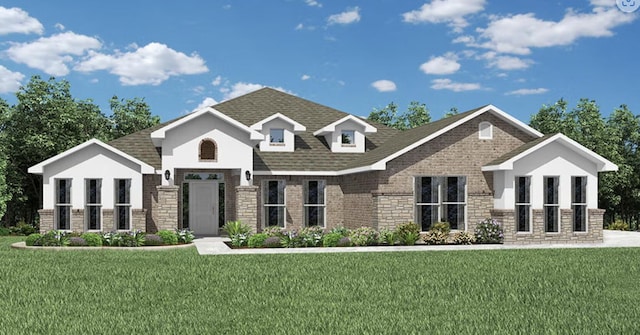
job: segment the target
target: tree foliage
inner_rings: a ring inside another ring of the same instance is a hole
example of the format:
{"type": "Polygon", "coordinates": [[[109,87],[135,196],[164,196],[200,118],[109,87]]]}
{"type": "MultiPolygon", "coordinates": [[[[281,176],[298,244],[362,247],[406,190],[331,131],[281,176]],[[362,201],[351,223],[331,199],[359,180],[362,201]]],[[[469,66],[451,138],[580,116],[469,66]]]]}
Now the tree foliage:
{"type": "Polygon", "coordinates": [[[151,114],[150,107],[145,103],[143,98],[126,99],[120,99],[114,95],[110,100],[110,107],[112,111],[111,121],[112,123],[111,137],[115,139],[142,129],[145,129],[153,126],[159,124],[160,120],[159,116],[154,116],[151,114]]]}
{"type": "Polygon", "coordinates": [[[420,103],[416,101],[412,101],[408,106],[407,111],[401,114],[398,113],[398,107],[393,101],[386,106],[380,109],[375,108],[369,115],[367,119],[371,121],[383,124],[396,129],[404,130],[414,128],[430,122],[431,118],[430,113],[425,104],[420,103]]]}

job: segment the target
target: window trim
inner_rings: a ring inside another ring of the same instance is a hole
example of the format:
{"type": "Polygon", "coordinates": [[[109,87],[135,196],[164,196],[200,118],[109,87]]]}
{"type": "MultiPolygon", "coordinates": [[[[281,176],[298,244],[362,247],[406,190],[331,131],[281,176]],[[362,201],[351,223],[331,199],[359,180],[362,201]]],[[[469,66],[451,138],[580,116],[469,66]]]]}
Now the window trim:
{"type": "Polygon", "coordinates": [[[205,138],[200,141],[199,147],[198,156],[199,161],[212,162],[216,162],[218,157],[218,147],[216,141],[210,138],[205,138]],[[203,158],[203,145],[207,143],[211,143],[213,146],[213,158],[203,158]]]}
{"type": "Polygon", "coordinates": [[[340,135],[340,142],[342,147],[355,147],[357,146],[356,139],[356,131],[352,129],[342,129],[340,135]],[[344,142],[345,136],[346,133],[347,135],[346,139],[347,138],[351,137],[351,143],[346,143],[344,142]]]}
{"type": "Polygon", "coordinates": [[[102,212],[102,178],[86,178],[84,183],[85,187],[85,197],[84,202],[85,208],[84,219],[85,229],[87,231],[101,231],[103,223],[102,212]],[[91,181],[97,181],[97,188],[96,192],[98,200],[99,201],[95,203],[91,203],[88,195],[91,181]],[[90,207],[97,207],[98,214],[97,219],[97,228],[93,229],[90,228],[90,207]]]}
{"type": "Polygon", "coordinates": [[[461,175],[431,176],[427,175],[414,176],[414,215],[415,221],[419,223],[421,231],[424,233],[422,220],[420,216],[421,214],[420,206],[433,206],[437,211],[437,215],[438,221],[437,222],[442,221],[445,210],[445,206],[450,205],[458,206],[462,205],[463,209],[462,214],[463,218],[462,227],[452,228],[452,231],[466,231],[468,226],[468,217],[467,213],[468,209],[468,180],[467,176],[461,175]],[[437,202],[425,203],[418,202],[418,196],[417,181],[422,178],[431,178],[437,181],[437,202]],[[465,201],[446,201],[446,197],[444,185],[447,178],[464,178],[463,197],[465,201]]]}
{"type": "Polygon", "coordinates": [[[322,179],[311,179],[307,180],[304,180],[303,183],[303,220],[304,227],[309,227],[309,225],[306,208],[316,207],[322,210],[322,225],[313,225],[319,227],[326,228],[326,219],[327,209],[326,211],[327,203],[327,191],[326,193],[327,187],[326,180],[322,179]],[[322,183],[322,203],[314,204],[307,203],[308,197],[309,186],[309,182],[314,182],[322,183]]]}
{"type": "Polygon", "coordinates": [[[493,139],[493,124],[487,121],[481,121],[478,126],[479,134],[479,139],[489,140],[493,139]],[[487,130],[488,128],[488,134],[486,135],[483,134],[483,131],[487,130]]]}
{"type": "Polygon", "coordinates": [[[573,210],[572,221],[572,231],[575,233],[588,233],[588,203],[587,205],[588,177],[586,176],[571,176],[571,209],[573,210]],[[582,178],[582,191],[584,198],[584,202],[575,202],[575,178],[582,178]],[[576,221],[575,223],[576,207],[578,206],[582,207],[583,213],[584,223],[584,230],[576,230],[576,221]]]}
{"type": "Polygon", "coordinates": [[[131,178],[114,178],[114,213],[113,226],[114,230],[119,231],[129,231],[133,229],[132,218],[131,191],[131,186],[132,182],[131,178]],[[118,202],[119,198],[119,181],[122,181],[123,179],[128,187],[128,192],[129,196],[128,203],[122,203],[118,202]],[[119,215],[119,207],[128,207],[128,225],[127,223],[128,228],[122,229],[119,228],[120,224],[119,215]]]}
{"type": "Polygon", "coordinates": [[[514,194],[515,224],[515,228],[516,234],[529,234],[533,232],[533,221],[531,195],[531,176],[526,175],[524,176],[515,176],[514,194]],[[528,221],[526,225],[528,226],[528,230],[520,230],[519,213],[518,206],[523,206],[528,207],[528,221]],[[519,178],[526,178],[528,197],[528,202],[519,202],[519,178]]]}
{"type": "Polygon", "coordinates": [[[543,176],[543,218],[544,232],[547,234],[557,234],[561,233],[561,225],[560,200],[559,196],[560,192],[560,176],[543,176]],[[547,203],[547,191],[548,179],[554,179],[555,181],[554,185],[556,202],[554,203],[547,203]],[[557,229],[556,231],[552,231],[548,230],[547,213],[547,208],[554,208],[556,213],[555,218],[555,225],[557,229]]]}
{"type": "Polygon", "coordinates": [[[267,223],[268,223],[267,217],[268,213],[267,211],[267,207],[283,207],[283,225],[280,227],[286,228],[287,224],[286,215],[287,193],[287,188],[285,179],[267,179],[262,182],[263,189],[262,196],[262,208],[263,212],[262,219],[262,225],[263,229],[268,227],[267,223]],[[275,182],[282,183],[282,194],[283,192],[282,200],[282,204],[273,204],[267,203],[268,199],[268,187],[269,182],[275,182]]]}
{"type": "Polygon", "coordinates": [[[65,231],[71,231],[72,229],[73,216],[72,211],[73,194],[72,193],[72,178],[55,178],[54,181],[55,186],[54,189],[54,226],[56,230],[65,231]],[[59,182],[63,180],[68,182],[68,186],[65,187],[68,188],[68,197],[69,203],[59,203],[59,191],[60,187],[59,182]],[[61,228],[59,220],[59,207],[66,207],[68,211],[68,228],[61,228]]]}

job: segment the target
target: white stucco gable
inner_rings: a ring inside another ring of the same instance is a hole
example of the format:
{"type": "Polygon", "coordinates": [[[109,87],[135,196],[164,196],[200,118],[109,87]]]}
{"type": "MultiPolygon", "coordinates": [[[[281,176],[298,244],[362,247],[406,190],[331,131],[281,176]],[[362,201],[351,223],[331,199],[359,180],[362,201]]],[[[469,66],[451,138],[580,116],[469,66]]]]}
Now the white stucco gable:
{"type": "Polygon", "coordinates": [[[252,125],[251,129],[259,132],[263,135],[263,139],[259,145],[261,151],[293,152],[295,149],[295,134],[307,131],[306,127],[292,119],[280,113],[277,113],[252,125]]]}
{"type": "Polygon", "coordinates": [[[324,136],[331,149],[332,152],[341,152],[348,153],[359,152],[361,153],[365,151],[365,135],[378,132],[376,128],[356,116],[348,115],[339,120],[327,125],[313,133],[314,136],[324,136]],[[345,137],[348,139],[346,144],[344,139],[345,137]]]}

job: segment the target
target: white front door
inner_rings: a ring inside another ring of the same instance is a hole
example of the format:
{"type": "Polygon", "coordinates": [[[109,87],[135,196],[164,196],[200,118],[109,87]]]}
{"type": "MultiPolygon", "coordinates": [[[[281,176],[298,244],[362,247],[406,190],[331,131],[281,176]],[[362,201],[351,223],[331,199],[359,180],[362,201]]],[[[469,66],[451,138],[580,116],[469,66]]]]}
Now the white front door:
{"type": "Polygon", "coordinates": [[[219,211],[218,204],[218,182],[213,181],[204,181],[200,182],[189,182],[189,228],[197,235],[219,235],[219,230],[218,215],[219,211]]]}

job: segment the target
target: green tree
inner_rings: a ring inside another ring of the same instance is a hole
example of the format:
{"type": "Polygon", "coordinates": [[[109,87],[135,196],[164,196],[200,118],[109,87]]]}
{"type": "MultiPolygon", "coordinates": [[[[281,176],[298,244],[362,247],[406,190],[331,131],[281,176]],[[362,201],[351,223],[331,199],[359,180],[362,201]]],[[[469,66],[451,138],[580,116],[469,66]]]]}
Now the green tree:
{"type": "Polygon", "coordinates": [[[398,106],[393,102],[389,103],[388,105],[381,109],[374,108],[367,118],[368,120],[386,125],[393,128],[404,130],[414,128],[430,122],[431,120],[430,113],[425,104],[420,103],[416,101],[412,101],[408,106],[407,111],[402,114],[398,115],[398,106]]]}
{"type": "MultiPolygon", "coordinates": [[[[0,147],[0,223],[3,222],[3,218],[6,211],[7,203],[11,198],[6,182],[6,168],[7,162],[5,152],[5,148],[2,144],[0,147]]],[[[6,133],[5,129],[1,126],[5,123],[3,121],[9,114],[9,106],[5,100],[0,99],[0,144],[4,143],[3,139],[6,133]]]]}
{"type": "Polygon", "coordinates": [[[111,119],[112,123],[111,136],[112,139],[118,138],[143,129],[159,124],[160,120],[159,116],[153,116],[151,113],[150,108],[143,98],[121,99],[114,95],[110,100],[110,107],[112,111],[111,119]]]}
{"type": "Polygon", "coordinates": [[[552,105],[543,105],[536,114],[532,115],[530,122],[530,126],[545,134],[551,134],[560,132],[566,135],[565,129],[565,125],[567,102],[562,98],[552,105]]]}
{"type": "Polygon", "coordinates": [[[445,113],[444,118],[446,118],[459,114],[459,111],[457,107],[451,107],[449,111],[445,113]]]}

